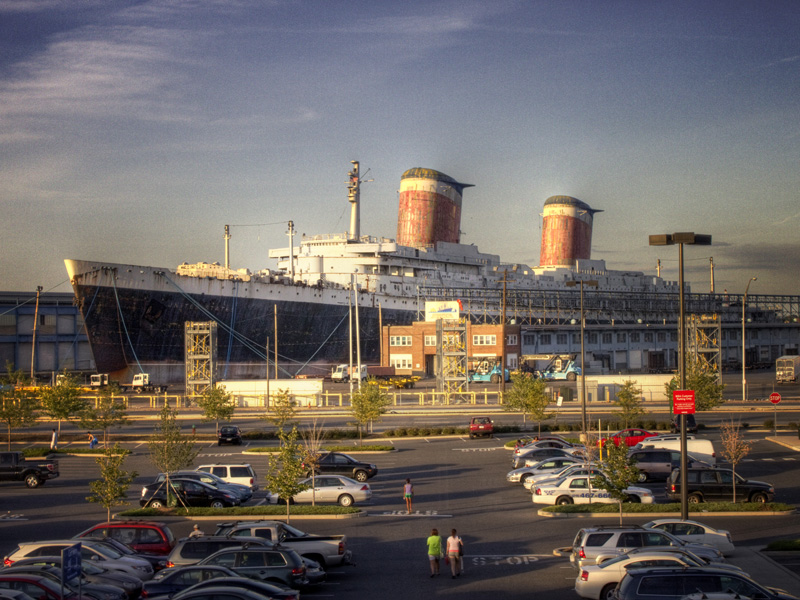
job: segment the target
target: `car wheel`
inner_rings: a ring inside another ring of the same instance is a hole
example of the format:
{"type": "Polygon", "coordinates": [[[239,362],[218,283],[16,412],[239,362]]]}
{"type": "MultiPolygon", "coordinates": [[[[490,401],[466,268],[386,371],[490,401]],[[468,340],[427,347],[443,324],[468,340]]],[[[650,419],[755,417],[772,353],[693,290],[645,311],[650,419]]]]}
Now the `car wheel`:
{"type": "Polygon", "coordinates": [[[341,496],[340,496],[338,501],[340,505],[344,507],[348,507],[352,505],[354,501],[352,496],[345,494],[341,496]]]}
{"type": "Polygon", "coordinates": [[[496,384],[500,382],[500,376],[496,374],[492,375],[491,374],[490,381],[491,383],[496,384]]]}
{"type": "Polygon", "coordinates": [[[766,503],[768,500],[767,496],[764,493],[758,492],[752,495],[750,499],[751,502],[760,503],[766,503]]]}
{"type": "Polygon", "coordinates": [[[473,439],[475,437],[473,433],[469,433],[469,439],[473,439]]]}
{"type": "Polygon", "coordinates": [[[368,480],[368,476],[367,472],[363,471],[357,471],[355,474],[355,479],[359,482],[365,482],[368,480]]]}
{"type": "Polygon", "coordinates": [[[25,477],[25,483],[28,488],[35,488],[39,486],[42,482],[36,474],[30,474],[25,477]]]}
{"type": "Polygon", "coordinates": [[[601,600],[612,600],[613,596],[612,595],[613,590],[617,587],[617,582],[611,583],[605,585],[602,589],[599,598],[601,600]]]}
{"type": "Polygon", "coordinates": [[[567,496],[562,496],[557,499],[556,502],[557,505],[568,505],[573,504],[573,499],[567,496]]]}
{"type": "Polygon", "coordinates": [[[210,507],[216,509],[223,508],[226,506],[224,502],[220,500],[214,500],[210,503],[210,507]]]}
{"type": "Polygon", "coordinates": [[[147,507],[152,508],[161,509],[159,508],[164,508],[164,503],[160,500],[151,500],[147,505],[147,507]]]}
{"type": "Polygon", "coordinates": [[[520,483],[523,484],[531,477],[531,474],[523,474],[520,479],[520,483]]]}
{"type": "Polygon", "coordinates": [[[694,504],[698,504],[703,502],[703,498],[700,494],[696,493],[695,493],[688,495],[688,503],[694,504]]]}
{"type": "Polygon", "coordinates": [[[577,378],[577,374],[573,372],[571,372],[567,374],[566,379],[569,381],[576,381],[577,378]]]}
{"type": "Polygon", "coordinates": [[[648,479],[648,475],[645,471],[640,471],[639,476],[638,474],[637,481],[640,483],[645,483],[648,479]]]}
{"type": "Polygon", "coordinates": [[[631,503],[641,503],[641,499],[637,496],[633,495],[632,496],[628,496],[625,501],[631,503]]]}

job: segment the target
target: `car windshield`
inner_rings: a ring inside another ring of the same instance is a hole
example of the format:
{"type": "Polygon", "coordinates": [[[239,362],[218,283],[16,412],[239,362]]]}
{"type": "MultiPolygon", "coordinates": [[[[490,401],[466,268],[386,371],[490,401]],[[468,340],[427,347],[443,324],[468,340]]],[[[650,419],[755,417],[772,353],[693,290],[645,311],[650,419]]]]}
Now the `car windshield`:
{"type": "MultiPolygon", "coordinates": [[[[117,559],[122,558],[123,555],[114,549],[108,546],[99,543],[95,543],[88,546],[94,551],[109,559],[117,559]]],[[[86,542],[82,542],[86,545],[86,542]]]]}
{"type": "Polygon", "coordinates": [[[287,533],[288,537],[301,537],[308,536],[309,534],[301,531],[287,524],[282,524],[281,526],[283,530],[287,533]]]}
{"type": "Polygon", "coordinates": [[[630,560],[631,556],[624,554],[619,556],[612,558],[603,562],[598,565],[602,570],[610,566],[612,566],[624,561],[630,560]]]}

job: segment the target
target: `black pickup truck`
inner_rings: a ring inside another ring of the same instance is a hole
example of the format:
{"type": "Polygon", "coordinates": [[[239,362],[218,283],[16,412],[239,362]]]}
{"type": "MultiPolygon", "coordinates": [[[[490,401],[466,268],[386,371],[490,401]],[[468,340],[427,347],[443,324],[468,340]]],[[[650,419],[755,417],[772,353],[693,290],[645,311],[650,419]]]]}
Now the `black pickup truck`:
{"type": "Polygon", "coordinates": [[[41,459],[28,461],[21,452],[0,452],[0,481],[24,481],[27,487],[34,488],[44,484],[48,480],[59,476],[58,462],[54,460],[45,460],[41,459]]]}

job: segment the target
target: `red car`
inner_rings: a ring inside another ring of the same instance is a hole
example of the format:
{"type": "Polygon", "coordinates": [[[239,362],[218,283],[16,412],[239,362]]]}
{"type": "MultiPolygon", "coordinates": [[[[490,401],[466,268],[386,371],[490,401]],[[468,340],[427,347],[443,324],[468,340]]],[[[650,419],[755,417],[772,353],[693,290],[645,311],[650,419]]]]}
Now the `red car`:
{"type": "Polygon", "coordinates": [[[638,428],[627,428],[629,429],[624,429],[603,440],[604,444],[609,440],[613,441],[615,445],[619,446],[621,442],[624,442],[626,446],[630,447],[634,446],[645,439],[649,437],[657,436],[659,434],[638,428]]]}
{"type": "Polygon", "coordinates": [[[161,555],[166,555],[170,554],[175,544],[175,536],[165,523],[150,521],[123,521],[125,520],[99,523],[74,537],[77,538],[103,538],[108,537],[128,545],[136,551],[161,555]]]}

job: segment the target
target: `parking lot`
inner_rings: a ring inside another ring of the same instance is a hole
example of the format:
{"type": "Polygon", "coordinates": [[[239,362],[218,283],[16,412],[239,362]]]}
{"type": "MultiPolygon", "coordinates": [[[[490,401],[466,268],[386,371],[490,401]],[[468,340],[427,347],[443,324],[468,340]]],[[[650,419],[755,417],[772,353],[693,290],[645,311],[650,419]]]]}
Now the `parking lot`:
{"type": "MultiPolygon", "coordinates": [[[[315,534],[347,534],[358,565],[331,570],[328,583],[302,594],[303,598],[361,599],[366,597],[405,600],[411,595],[474,598],[500,594],[503,598],[577,599],[572,587],[576,572],[566,559],[553,556],[553,548],[568,546],[586,519],[556,519],[540,517],[523,488],[506,483],[505,476],[510,467],[511,455],[498,438],[475,439],[455,437],[394,440],[397,451],[385,454],[355,454],[377,464],[381,472],[369,482],[373,491],[372,502],[362,507],[367,515],[356,519],[292,519],[292,524],[315,534]],[[437,578],[429,578],[425,540],[434,526],[445,536],[455,527],[465,542],[465,574],[456,581],[444,574],[437,578]],[[414,512],[406,515],[401,484],[410,477],[415,487],[414,512]]],[[[61,459],[61,477],[34,491],[19,484],[3,483],[3,509],[8,518],[0,520],[3,536],[0,549],[5,555],[17,541],[71,536],[106,517],[104,509],[85,501],[89,482],[99,474],[91,458],[68,457],[61,459]]],[[[800,504],[800,454],[769,442],[757,441],[750,456],[738,469],[745,476],[775,483],[778,501],[800,504]]],[[[697,517],[713,526],[731,530],[737,545],[758,549],[774,538],[800,537],[800,522],[793,516],[697,517]]],[[[197,460],[197,465],[215,462],[250,462],[259,474],[266,473],[266,456],[240,454],[243,449],[207,445],[197,460]]],[[[130,492],[136,502],[142,484],[151,481],[157,470],[148,461],[146,445],[130,445],[134,452],[125,467],[140,473],[130,492]]],[[[188,534],[194,520],[171,521],[171,526],[178,536],[188,534]]],[[[663,483],[646,484],[663,500],[663,483]]],[[[618,522],[614,516],[591,520],[591,524],[618,522]]],[[[744,551],[738,559],[753,567],[753,558],[744,551]]],[[[800,579],[791,579],[793,593],[800,594],[800,579]]],[[[772,583],[759,578],[764,569],[751,573],[764,584],[772,583]]],[[[203,524],[208,532],[219,518],[203,524]]],[[[626,518],[626,522],[635,523],[647,520],[626,518]]],[[[258,493],[249,504],[260,501],[258,493]]]]}

